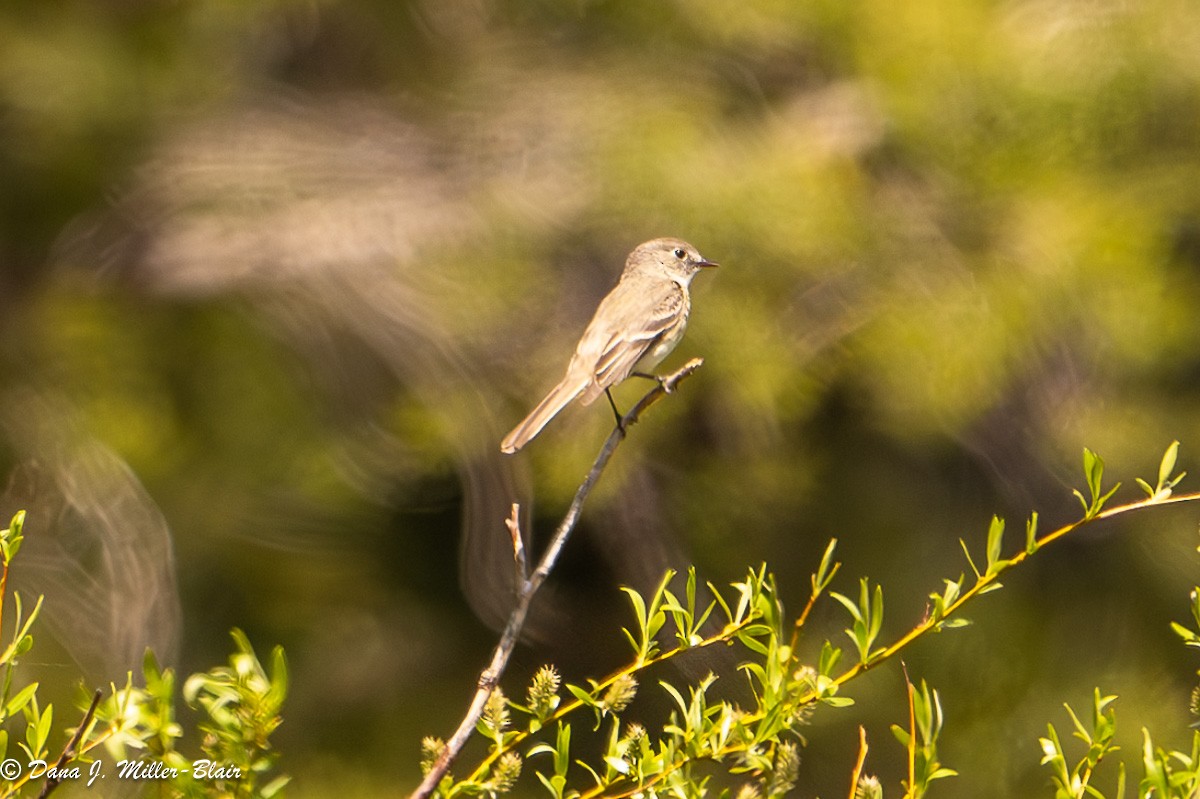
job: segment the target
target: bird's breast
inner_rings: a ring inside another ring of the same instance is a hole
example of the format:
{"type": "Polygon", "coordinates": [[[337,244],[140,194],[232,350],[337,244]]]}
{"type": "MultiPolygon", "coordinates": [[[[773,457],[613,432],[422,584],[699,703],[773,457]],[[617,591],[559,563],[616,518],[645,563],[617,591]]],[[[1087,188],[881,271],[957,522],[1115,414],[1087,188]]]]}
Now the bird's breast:
{"type": "Polygon", "coordinates": [[[674,324],[665,330],[654,345],[643,358],[640,367],[651,370],[671,353],[683,336],[686,328],[690,312],[690,304],[685,293],[685,301],[682,310],[674,324]]]}

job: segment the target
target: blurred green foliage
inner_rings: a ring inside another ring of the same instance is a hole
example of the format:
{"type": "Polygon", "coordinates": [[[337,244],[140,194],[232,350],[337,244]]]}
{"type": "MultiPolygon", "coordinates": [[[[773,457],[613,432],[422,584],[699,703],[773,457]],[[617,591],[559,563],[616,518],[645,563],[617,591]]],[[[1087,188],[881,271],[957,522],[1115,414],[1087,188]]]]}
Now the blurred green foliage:
{"type": "MultiPolygon", "coordinates": [[[[632,555],[659,579],[667,550],[719,583],[764,560],[798,596],[829,537],[841,539],[842,594],[866,574],[913,608],[962,564],[957,539],[997,514],[1018,520],[1036,509],[1051,527],[1071,518],[1079,450],[1101,452],[1127,485],[1170,440],[1195,453],[1200,418],[1200,6],[1173,1],[845,2],[548,3],[536,0],[196,3],[13,0],[0,9],[0,453],[6,467],[78,440],[98,440],[125,460],[171,523],[185,620],[180,669],[213,662],[234,625],[285,645],[291,659],[291,704],[279,737],[296,796],[373,795],[415,782],[419,736],[453,725],[491,641],[455,585],[462,525],[502,537],[506,501],[534,494],[537,531],[556,521],[612,420],[604,408],[573,409],[515,461],[500,461],[494,443],[557,378],[578,333],[634,244],[657,235],[682,235],[723,266],[695,283],[692,325],[675,359],[703,355],[705,368],[637,428],[589,507],[556,595],[569,624],[529,645],[526,669],[552,659],[576,683],[619,662],[585,633],[616,629],[632,555]],[[479,471],[506,476],[492,527],[475,518],[479,471]]],[[[961,774],[952,790],[977,797],[1029,795],[1048,786],[1036,740],[1065,701],[1082,707],[1097,684],[1122,697],[1118,743],[1137,751],[1143,725],[1185,747],[1190,663],[1161,623],[1196,579],[1194,516],[1175,510],[1131,526],[1115,523],[1043,557],[975,615],[975,626],[914,650],[908,669],[938,687],[953,732],[939,752],[961,774]]],[[[851,767],[857,732],[833,720],[801,755],[800,795],[834,795],[851,767]]],[[[899,674],[881,669],[857,689],[873,739],[902,713],[899,674]]],[[[885,639],[914,620],[886,618],[885,639]]]]}
{"type": "MultiPolygon", "coordinates": [[[[273,649],[270,674],[263,668],[245,634],[236,628],[232,633],[237,648],[228,665],[189,676],[181,694],[188,707],[203,711],[205,721],[187,739],[187,746],[201,756],[189,759],[180,749],[186,729],[176,721],[175,671],[161,668],[152,651],[146,651],[136,688],[130,670],[121,689],[111,682],[108,689],[80,687],[78,720],[62,734],[63,716],[71,717],[70,705],[56,717],[53,703],[44,701],[47,694],[64,687],[61,672],[56,686],[43,689],[41,682],[24,682],[20,668],[34,647],[34,632],[45,598],[39,595],[26,616],[20,591],[12,591],[13,636],[0,655],[3,677],[0,697],[0,754],[3,758],[2,788],[5,796],[48,796],[58,789],[80,793],[103,789],[106,776],[126,785],[119,793],[140,785],[162,797],[239,797],[267,799],[278,794],[290,779],[274,772],[278,756],[268,740],[281,722],[279,712],[288,689],[286,661],[281,647],[273,649]],[[110,760],[100,758],[101,749],[107,750],[110,760]]],[[[25,511],[18,511],[7,528],[0,530],[0,617],[5,610],[10,573],[24,542],[25,511]]]]}

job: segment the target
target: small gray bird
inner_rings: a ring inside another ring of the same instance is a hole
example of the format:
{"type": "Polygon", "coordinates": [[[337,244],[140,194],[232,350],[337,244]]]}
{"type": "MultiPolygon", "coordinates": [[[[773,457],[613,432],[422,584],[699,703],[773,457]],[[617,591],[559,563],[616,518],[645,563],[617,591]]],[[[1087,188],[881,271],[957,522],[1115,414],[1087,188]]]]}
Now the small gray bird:
{"type": "Polygon", "coordinates": [[[578,344],[564,377],[525,419],[501,441],[501,452],[515,453],[535,437],[553,417],[578,396],[584,406],[634,373],[635,367],[651,370],[672,351],[684,333],[690,312],[689,284],[700,269],[718,265],[703,258],[693,246],[679,239],[659,238],[641,244],[630,253],[618,283],[601,302],[578,344]]]}

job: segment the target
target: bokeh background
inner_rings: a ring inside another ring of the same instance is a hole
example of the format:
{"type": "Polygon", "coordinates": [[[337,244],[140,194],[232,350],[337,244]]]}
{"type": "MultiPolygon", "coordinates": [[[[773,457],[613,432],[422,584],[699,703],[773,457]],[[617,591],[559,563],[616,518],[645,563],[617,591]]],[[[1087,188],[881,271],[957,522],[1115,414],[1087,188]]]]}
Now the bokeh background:
{"type": "MultiPolygon", "coordinates": [[[[1130,499],[1173,438],[1194,467],[1200,432],[1200,5],[1176,0],[991,0],[629,3],[486,0],[204,2],[8,0],[0,9],[0,458],[8,486],[0,512],[29,507],[30,552],[20,588],[47,594],[48,626],[31,667],[47,683],[120,681],[147,644],[185,673],[224,661],[230,626],[243,626],[261,651],[284,644],[294,681],[279,741],[295,797],[395,795],[416,785],[420,736],[454,728],[508,604],[507,506],[522,500],[534,547],[554,525],[612,423],[604,406],[570,410],[517,458],[500,457],[495,443],[558,378],[578,334],[634,244],[659,235],[684,236],[722,266],[695,281],[692,326],[670,365],[700,354],[706,365],[637,427],[605,477],[514,661],[510,694],[541,662],[554,661],[575,681],[609,672],[622,659],[620,584],[650,588],[666,566],[692,564],[720,585],[767,561],[794,612],[828,538],[838,537],[845,594],[866,574],[886,586],[885,637],[895,638],[922,616],[926,595],[966,569],[958,539],[981,546],[991,513],[1008,517],[1015,540],[1033,509],[1046,529],[1074,518],[1082,447],[1098,450],[1130,499]]],[[[1085,709],[1094,685],[1117,695],[1120,739],[1135,761],[1143,725],[1164,745],[1189,746],[1188,699],[1198,663],[1167,627],[1187,617],[1187,592],[1200,578],[1195,509],[1184,506],[1093,529],[1043,552],[968,611],[975,625],[924,640],[905,655],[909,673],[940,688],[947,718],[942,760],[962,775],[938,786],[940,796],[1049,796],[1037,738],[1068,702],[1085,709]]],[[[894,663],[853,683],[854,709],[816,714],[796,795],[845,795],[861,722],[874,742],[868,767],[895,788],[905,772],[887,725],[906,719],[902,675],[894,663]]],[[[805,641],[842,637],[840,610],[817,611],[805,641]]]]}

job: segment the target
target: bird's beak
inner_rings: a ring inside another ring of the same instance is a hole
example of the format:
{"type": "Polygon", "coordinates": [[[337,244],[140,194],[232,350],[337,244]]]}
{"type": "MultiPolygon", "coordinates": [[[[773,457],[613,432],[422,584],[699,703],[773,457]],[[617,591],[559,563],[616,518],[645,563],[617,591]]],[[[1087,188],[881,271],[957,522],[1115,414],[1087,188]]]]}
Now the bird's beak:
{"type": "Polygon", "coordinates": [[[719,264],[702,258],[702,259],[696,262],[697,267],[712,267],[714,268],[719,266],[719,264]]]}

